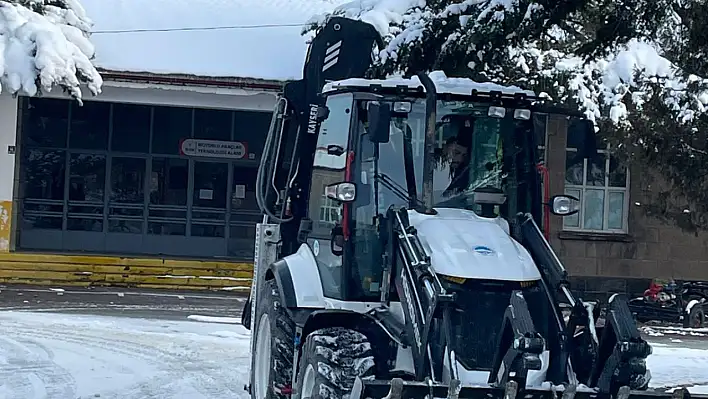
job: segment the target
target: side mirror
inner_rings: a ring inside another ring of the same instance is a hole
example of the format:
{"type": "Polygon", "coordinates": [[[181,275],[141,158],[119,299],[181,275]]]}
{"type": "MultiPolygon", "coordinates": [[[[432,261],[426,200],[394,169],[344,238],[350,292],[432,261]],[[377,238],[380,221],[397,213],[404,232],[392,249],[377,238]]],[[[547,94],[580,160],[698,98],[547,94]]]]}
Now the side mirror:
{"type": "Polygon", "coordinates": [[[369,140],[373,143],[388,143],[390,134],[391,112],[391,107],[389,103],[374,101],[368,102],[369,136],[369,140]]]}
{"type": "Polygon", "coordinates": [[[336,225],[331,232],[330,249],[333,255],[337,256],[341,256],[343,253],[344,242],[344,238],[343,229],[341,225],[336,225]]]}
{"type": "Polygon", "coordinates": [[[318,122],[322,122],[325,120],[329,117],[330,112],[329,108],[325,105],[321,105],[317,107],[316,121],[317,120],[318,122]]]}
{"type": "Polygon", "coordinates": [[[325,193],[326,197],[332,199],[341,203],[346,203],[354,201],[356,198],[356,184],[349,182],[342,182],[331,184],[325,187],[325,193]]]}
{"type": "Polygon", "coordinates": [[[551,213],[558,216],[569,216],[579,212],[580,208],[580,202],[578,198],[572,196],[566,195],[557,195],[552,197],[546,205],[551,208],[551,213]]]}

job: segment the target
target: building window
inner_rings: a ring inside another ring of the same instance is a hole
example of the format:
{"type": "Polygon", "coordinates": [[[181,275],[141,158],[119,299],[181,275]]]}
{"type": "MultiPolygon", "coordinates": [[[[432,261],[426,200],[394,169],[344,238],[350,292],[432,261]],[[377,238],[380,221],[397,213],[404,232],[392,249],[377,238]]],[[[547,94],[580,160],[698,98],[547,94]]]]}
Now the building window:
{"type": "Polygon", "coordinates": [[[572,122],[568,130],[568,141],[566,154],[565,193],[580,199],[580,212],[574,215],[564,217],[564,230],[606,233],[626,233],[628,222],[629,178],[626,168],[619,164],[616,158],[611,155],[609,146],[604,148],[598,148],[598,154],[592,159],[585,159],[578,155],[578,146],[574,139],[577,135],[572,134],[572,122]]]}
{"type": "Polygon", "coordinates": [[[341,220],[341,206],[338,202],[327,197],[324,194],[322,197],[322,203],[320,207],[320,222],[332,225],[334,225],[341,220]]]}
{"type": "Polygon", "coordinates": [[[176,107],[158,106],[153,108],[152,137],[152,154],[180,155],[180,144],[182,140],[192,137],[194,109],[183,107],[176,107]]]}
{"type": "Polygon", "coordinates": [[[111,150],[114,151],[138,153],[148,153],[150,142],[152,111],[152,107],[142,105],[117,103],[113,105],[112,126],[112,137],[111,150]]]}

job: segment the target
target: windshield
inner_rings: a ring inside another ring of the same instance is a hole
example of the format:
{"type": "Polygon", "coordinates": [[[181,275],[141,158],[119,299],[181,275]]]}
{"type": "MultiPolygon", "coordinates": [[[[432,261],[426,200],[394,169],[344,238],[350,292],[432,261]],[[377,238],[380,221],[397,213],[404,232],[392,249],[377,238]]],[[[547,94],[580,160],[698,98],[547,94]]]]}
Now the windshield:
{"type": "MultiPolygon", "coordinates": [[[[481,190],[504,193],[518,201],[517,191],[531,189],[523,186],[529,182],[523,175],[533,170],[533,127],[531,121],[514,119],[514,109],[506,109],[506,116],[502,118],[488,116],[489,105],[457,101],[439,101],[437,108],[436,139],[434,150],[433,202],[435,208],[458,208],[479,211],[481,206],[474,202],[475,190],[481,190]]],[[[405,164],[405,152],[407,144],[411,155],[416,187],[416,198],[422,200],[422,181],[425,128],[425,100],[419,99],[412,103],[411,112],[405,117],[394,117],[391,124],[389,142],[378,146],[378,167],[371,165],[367,168],[370,176],[377,170],[381,188],[377,190],[377,212],[384,212],[390,205],[403,205],[407,202],[400,194],[408,195],[409,189],[405,164]]],[[[507,208],[506,204],[494,209],[497,213],[507,208]]]]}

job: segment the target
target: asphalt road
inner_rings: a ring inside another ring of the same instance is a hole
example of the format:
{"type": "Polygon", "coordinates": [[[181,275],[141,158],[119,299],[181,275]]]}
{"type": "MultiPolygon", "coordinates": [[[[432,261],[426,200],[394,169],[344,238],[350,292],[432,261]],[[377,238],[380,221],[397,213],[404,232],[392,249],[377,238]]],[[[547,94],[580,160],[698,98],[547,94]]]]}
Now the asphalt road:
{"type": "Polygon", "coordinates": [[[112,288],[97,288],[93,289],[14,286],[0,286],[0,310],[28,310],[66,313],[149,318],[171,320],[184,320],[186,316],[195,314],[222,317],[240,317],[246,298],[245,294],[234,292],[196,292],[153,290],[143,290],[112,288]]]}
{"type": "MultiPolygon", "coordinates": [[[[98,315],[124,317],[135,317],[162,320],[184,320],[188,315],[193,315],[240,318],[246,298],[245,293],[224,291],[220,292],[179,291],[109,288],[66,288],[15,286],[0,286],[0,310],[26,310],[72,314],[98,315]]],[[[652,342],[697,349],[708,349],[708,329],[692,331],[670,326],[641,326],[640,330],[645,338],[652,342]]]]}

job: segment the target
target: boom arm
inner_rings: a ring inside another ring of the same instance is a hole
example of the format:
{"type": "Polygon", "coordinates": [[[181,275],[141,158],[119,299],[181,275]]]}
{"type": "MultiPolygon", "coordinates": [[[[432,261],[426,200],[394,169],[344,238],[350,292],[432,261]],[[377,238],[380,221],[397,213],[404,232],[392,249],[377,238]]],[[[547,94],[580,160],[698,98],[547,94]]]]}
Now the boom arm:
{"type": "MultiPolygon", "coordinates": [[[[380,48],[383,44],[380,36],[373,26],[364,22],[334,16],[317,33],[310,44],[303,71],[303,79],[286,83],[281,101],[287,105],[276,108],[274,119],[282,122],[272,124],[269,137],[276,137],[275,142],[269,143],[272,147],[264,149],[264,154],[274,154],[274,156],[262,157],[260,169],[264,175],[259,181],[257,189],[260,193],[259,207],[268,215],[276,212],[266,212],[279,206],[281,214],[288,216],[280,222],[293,222],[283,224],[283,229],[292,229],[289,234],[283,234],[283,237],[296,237],[299,224],[307,212],[308,191],[311,180],[311,171],[317,140],[320,123],[327,114],[323,106],[320,94],[326,82],[364,76],[372,63],[372,52],[376,43],[380,48]],[[278,154],[287,153],[289,148],[293,149],[290,169],[285,177],[286,185],[284,193],[278,193],[271,184],[276,181],[284,181],[276,175],[285,171],[273,170],[273,165],[279,165],[278,154]],[[272,201],[276,195],[285,201],[272,201]],[[276,134],[279,130],[283,135],[276,134]]],[[[296,251],[297,242],[283,242],[283,256],[296,251]]]]}

